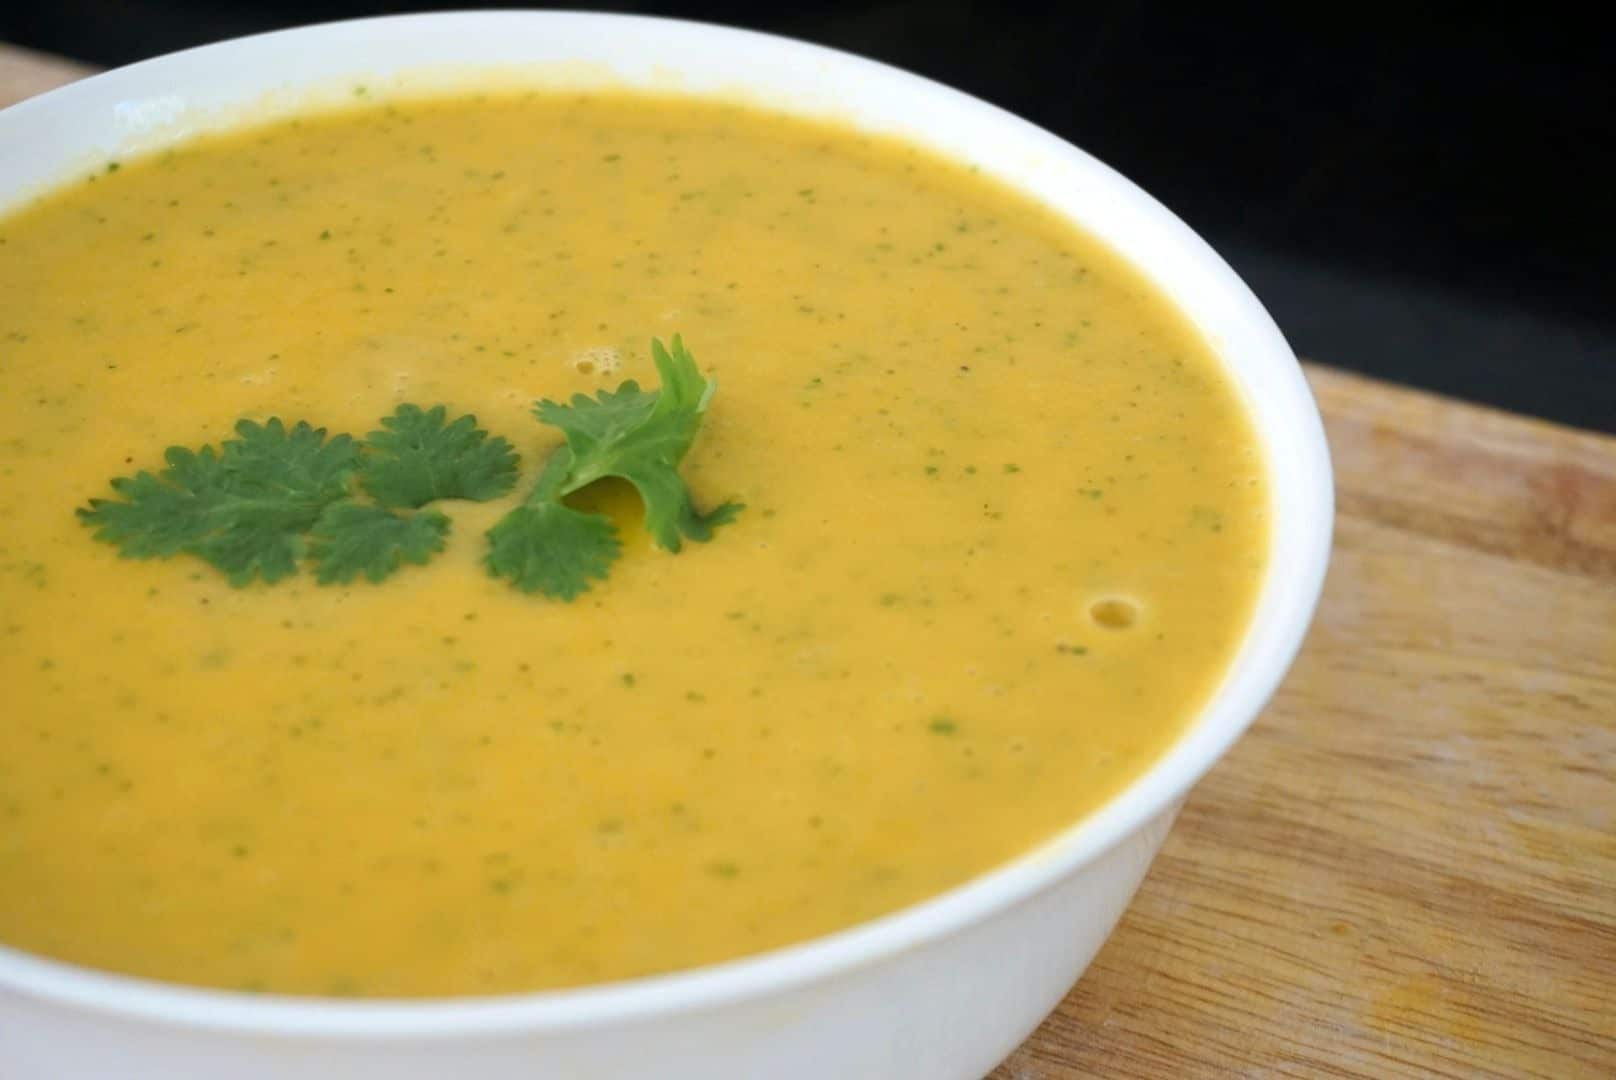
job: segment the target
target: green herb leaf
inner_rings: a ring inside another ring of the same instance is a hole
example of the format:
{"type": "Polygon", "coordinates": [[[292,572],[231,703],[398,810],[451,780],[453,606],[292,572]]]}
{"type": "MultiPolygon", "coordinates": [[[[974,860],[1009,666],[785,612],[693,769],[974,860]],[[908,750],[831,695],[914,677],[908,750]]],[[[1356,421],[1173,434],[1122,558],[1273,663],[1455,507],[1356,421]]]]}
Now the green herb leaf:
{"type": "Polygon", "coordinates": [[[658,340],[652,341],[652,355],[663,384],[658,390],[644,393],[632,379],[614,392],[601,392],[594,398],[576,394],[569,406],[546,400],[536,403],[534,414],[541,421],[560,428],[573,459],[558,493],[564,496],[608,475],[624,479],[635,487],[645,503],[645,524],[657,545],[673,553],[681,549],[681,536],[702,542],[710,538],[713,526],[731,520],[741,507],[727,504],[704,516],[694,510],[688,489],[676,470],[693,441],[718,384],[702,377],[679,336],[673,337],[671,352],[658,340]]]}
{"type": "Polygon", "coordinates": [[[364,443],[366,452],[359,484],[383,507],[413,509],[439,499],[491,500],[509,492],[517,480],[517,457],[509,442],[480,429],[474,416],[464,415],[446,424],[447,409],[441,405],[425,410],[405,403],[381,421],[382,429],[369,433],[364,443]]]}
{"type": "Polygon", "coordinates": [[[111,481],[112,490],[122,499],[90,499],[88,507],[77,510],[80,519],[95,530],[95,537],[118,546],[125,557],[140,558],[164,557],[179,554],[207,534],[215,501],[211,493],[222,475],[214,449],[206,446],[199,454],[180,447],[171,447],[164,453],[168,466],[158,476],[144,470],[131,477],[120,477],[111,481]]]}
{"type": "MultiPolygon", "coordinates": [[[[289,428],[278,417],[261,424],[243,419],[218,449],[169,447],[162,470],[113,479],[113,498],[93,499],[76,513],[95,535],[132,559],[191,554],[219,567],[236,586],[288,577],[307,556],[321,584],[384,580],[406,564],[423,564],[445,547],[449,518],[420,508],[438,499],[492,500],[514,487],[518,463],[511,444],[480,429],[470,414],[449,422],[447,408],[401,405],[361,442],[301,422],[289,428]]],[[[540,401],[534,414],[561,430],[566,442],[549,456],[526,500],[488,531],[487,570],[524,591],[570,600],[606,576],[621,547],[610,519],[568,507],[564,498],[601,478],[618,477],[635,487],[644,502],[646,527],[659,547],[677,553],[685,539],[705,541],[742,508],[729,502],[705,514],[698,511],[678,470],[716,389],[676,336],[670,350],[653,340],[652,351],[662,386],[644,392],[632,381],[592,397],[577,394],[569,404],[540,401]]]]}
{"type": "Polygon", "coordinates": [[[160,473],[143,472],[111,481],[116,499],[94,499],[77,513],[98,539],[115,544],[126,557],[143,558],[190,554],[212,563],[240,587],[258,579],[271,583],[295,573],[300,558],[311,557],[320,583],[349,582],[359,577],[378,582],[406,564],[422,564],[443,548],[450,521],[440,513],[399,513],[441,498],[491,499],[510,490],[516,479],[516,459],[508,441],[488,436],[469,415],[446,423],[446,407],[399,406],[364,443],[301,423],[289,428],[277,417],[261,425],[245,419],[236,425],[234,439],[196,451],[171,446],[165,453],[166,466],[160,473]],[[377,504],[353,502],[355,478],[377,504]]]}
{"type": "Polygon", "coordinates": [[[545,502],[517,507],[488,530],[489,548],[485,562],[493,576],[504,578],[523,591],[569,601],[589,587],[592,579],[604,579],[621,550],[614,525],[603,515],[580,512],[557,502],[545,502]]]}
{"type": "Polygon", "coordinates": [[[316,568],[316,579],[322,584],[349,582],[362,574],[369,582],[380,582],[407,563],[421,565],[443,549],[450,524],[448,517],[435,511],[404,514],[382,507],[345,500],[329,504],[313,527],[308,553],[316,568]]]}
{"type": "Polygon", "coordinates": [[[618,477],[634,485],[645,505],[645,524],[657,545],[671,552],[680,551],[682,539],[709,540],[715,527],[732,520],[742,506],[727,503],[704,515],[697,511],[678,467],[693,441],[716,388],[716,381],[703,378],[679,337],[673,337],[671,351],[654,339],[651,352],[663,385],[645,392],[632,380],[595,396],[575,395],[567,405],[544,399],[534,406],[535,417],[562,430],[567,445],[552,453],[527,500],[490,530],[489,571],[525,590],[569,600],[589,587],[590,578],[601,578],[619,551],[614,529],[605,517],[572,510],[561,503],[566,496],[604,477],[618,477]],[[554,565],[539,570],[534,560],[543,559],[554,565]],[[550,507],[565,513],[536,512],[550,507]],[[582,523],[592,519],[597,523],[587,528],[582,523]]]}
{"type": "Polygon", "coordinates": [[[328,439],[326,430],[301,421],[288,430],[277,417],[261,425],[248,420],[239,421],[235,428],[237,438],[221,443],[221,463],[239,487],[269,498],[280,498],[288,512],[317,512],[325,503],[346,493],[351,475],[358,462],[358,448],[351,437],[342,433],[328,439]]]}
{"type": "Polygon", "coordinates": [[[225,441],[217,454],[210,446],[196,453],[176,446],[165,452],[167,467],[159,474],[144,472],[111,482],[119,500],[94,499],[77,513],[99,539],[115,544],[126,557],[149,558],[190,552],[225,571],[234,585],[245,585],[258,578],[270,583],[294,573],[303,549],[303,534],[316,522],[326,505],[344,495],[358,463],[358,446],[345,434],[327,440],[325,431],[301,422],[289,430],[277,417],[262,425],[244,420],[236,425],[237,438],[225,441]]]}

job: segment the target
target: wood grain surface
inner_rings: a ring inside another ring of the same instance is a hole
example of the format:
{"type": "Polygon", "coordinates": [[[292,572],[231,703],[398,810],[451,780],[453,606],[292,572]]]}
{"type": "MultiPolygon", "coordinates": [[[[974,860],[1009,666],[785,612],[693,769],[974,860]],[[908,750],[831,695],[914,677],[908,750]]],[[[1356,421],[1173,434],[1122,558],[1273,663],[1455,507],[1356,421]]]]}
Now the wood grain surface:
{"type": "Polygon", "coordinates": [[[996,1080],[1064,1080],[1077,1077],[1616,1077],[1616,442],[1398,389],[1315,365],[1308,372],[1326,418],[1339,484],[1336,548],[1316,624],[1284,688],[1249,734],[1197,788],[1120,927],[1058,1011],[994,1075],[996,1080]]]}
{"type": "MultiPolygon", "coordinates": [[[[994,1080],[1065,1080],[1078,1077],[1616,1077],[1616,441],[1467,406],[1310,366],[1335,455],[1340,500],[1335,555],[1317,622],[1287,685],[1250,733],[1196,790],[1122,925],[1057,1012],[993,1074],[994,1080]]],[[[87,69],[0,45],[0,106],[71,79],[87,69]]]]}
{"type": "Polygon", "coordinates": [[[94,68],[67,59],[28,50],[0,42],[0,108],[53,88],[76,80],[94,72],[94,68]]]}

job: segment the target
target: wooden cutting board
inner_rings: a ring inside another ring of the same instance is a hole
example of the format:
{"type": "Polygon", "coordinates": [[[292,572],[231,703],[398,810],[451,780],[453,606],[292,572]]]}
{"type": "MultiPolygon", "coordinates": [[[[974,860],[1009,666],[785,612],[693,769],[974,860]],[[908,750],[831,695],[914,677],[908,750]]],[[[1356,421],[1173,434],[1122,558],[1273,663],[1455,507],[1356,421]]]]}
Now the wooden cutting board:
{"type": "Polygon", "coordinates": [[[1053,1080],[1091,1075],[1152,1077],[1271,1076],[1616,1077],[1616,441],[1489,411],[1312,366],[1308,373],[1325,415],[1340,489],[1334,556],[1317,620],[1287,683],[1250,733],[1196,789],[1121,926],[1056,1013],[995,1075],[995,1080],[1053,1080]]]}
{"type": "MultiPolygon", "coordinates": [[[[1340,496],[1335,555],[1317,622],[1288,683],[1246,739],[1199,785],[1124,921],[1084,977],[1049,1020],[994,1073],[994,1080],[1061,1080],[1092,1075],[1155,1078],[1269,1076],[1616,1077],[1616,441],[1394,388],[1321,366],[1309,366],[1334,451],[1340,496]]],[[[0,106],[71,79],[89,69],[0,46],[0,106]]]]}

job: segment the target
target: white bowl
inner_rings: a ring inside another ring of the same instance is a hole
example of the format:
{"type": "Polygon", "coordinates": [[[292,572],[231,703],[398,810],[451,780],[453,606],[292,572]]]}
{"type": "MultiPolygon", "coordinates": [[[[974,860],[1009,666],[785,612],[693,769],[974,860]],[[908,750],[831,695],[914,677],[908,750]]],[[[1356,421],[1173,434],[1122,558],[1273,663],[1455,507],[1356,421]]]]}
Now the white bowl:
{"type": "Polygon", "coordinates": [[[478,71],[549,85],[618,85],[734,97],[907,138],[978,166],[1055,209],[1123,253],[1197,323],[1241,389],[1265,450],[1274,506],[1271,563],[1247,637],[1218,692],[1170,751],[1119,796],[1031,854],[927,902],[840,933],[767,954],[677,974],[569,991],[435,1001],[333,1001],[200,990],[102,973],[0,947],[0,1071],[6,1078],[354,1077],[369,1069],[392,1077],[656,1076],[663,1079],[728,1077],[980,1077],[1014,1048],[1059,1001],[1104,941],[1143,877],[1186,793],[1244,731],[1275,689],[1301,642],[1321,588],[1332,528],[1332,479],[1320,419],[1294,356],[1260,303],[1221,259],[1177,218],[1120,175],[1054,136],[978,100],[890,67],[799,42],[712,26],[645,18],[569,13],[468,13],[364,20],[263,35],[171,55],[98,76],[0,111],[0,210],[94,162],[368,86],[380,89],[457,83],[478,71]]]}

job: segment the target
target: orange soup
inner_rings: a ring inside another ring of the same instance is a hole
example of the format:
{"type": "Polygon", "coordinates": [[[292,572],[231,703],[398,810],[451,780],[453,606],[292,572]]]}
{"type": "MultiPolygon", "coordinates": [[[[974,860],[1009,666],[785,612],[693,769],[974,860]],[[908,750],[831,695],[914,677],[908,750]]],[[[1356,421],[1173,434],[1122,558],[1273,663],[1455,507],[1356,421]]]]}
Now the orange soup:
{"type": "Polygon", "coordinates": [[[0,604],[0,943],[99,968],[206,986],[320,995],[464,995],[571,986],[705,964],[814,937],[930,897],[1029,850],[1114,796],[1169,745],[1217,684],[1247,625],[1267,556],[1268,494],[1255,434],[1209,347],[1151,285],[1101,245],[1007,188],[912,146],[734,105],[648,97],[493,94],[380,104],[274,122],[113,165],[0,219],[0,604]],[[321,583],[306,561],[280,580],[239,582],[193,555],[128,559],[75,516],[119,477],[163,470],[165,448],[219,446],[242,418],[365,435],[399,405],[442,406],[512,445],[521,483],[489,501],[444,501],[443,550],[384,579],[321,583]],[[531,414],[534,401],[658,384],[648,345],[677,333],[718,386],[679,470],[698,509],[745,504],[711,539],[666,552],[649,542],[636,489],[608,480],[568,499],[617,523],[621,555],[571,601],[524,592],[488,572],[489,529],[520,503],[563,440],[531,414]]]}

